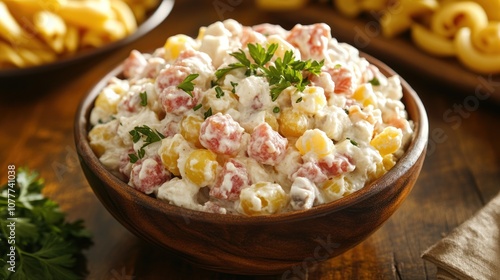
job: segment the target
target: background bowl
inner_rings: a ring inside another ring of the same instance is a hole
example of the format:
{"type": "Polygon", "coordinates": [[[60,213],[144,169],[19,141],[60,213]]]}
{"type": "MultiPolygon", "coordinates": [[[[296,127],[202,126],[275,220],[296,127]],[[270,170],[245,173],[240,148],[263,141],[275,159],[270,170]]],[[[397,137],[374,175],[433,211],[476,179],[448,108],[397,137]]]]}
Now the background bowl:
{"type": "MultiPolygon", "coordinates": [[[[339,255],[363,241],[380,227],[398,208],[412,189],[420,172],[424,160],[428,135],[428,122],[425,110],[419,98],[412,88],[402,78],[403,92],[403,101],[411,119],[415,125],[414,135],[406,153],[389,172],[369,185],[350,195],[333,202],[317,206],[309,210],[255,217],[207,213],[177,207],[143,194],[130,187],[106,170],[101,164],[90,147],[87,136],[89,129],[89,117],[96,97],[110,78],[120,74],[122,70],[120,65],[102,79],[89,93],[81,103],[75,119],[75,141],[82,169],[95,194],[111,214],[130,231],[139,237],[160,246],[194,264],[207,269],[236,274],[273,274],[282,273],[291,276],[304,267],[339,255]]],[[[363,55],[387,76],[397,74],[381,62],[369,56],[363,55]]]]}
{"type": "Polygon", "coordinates": [[[30,78],[41,74],[45,75],[48,72],[54,72],[76,63],[84,61],[89,58],[104,54],[116,49],[124,46],[140,38],[159,25],[170,13],[173,7],[174,0],[161,0],[155,8],[149,12],[145,21],[140,24],[135,32],[119,40],[104,45],[100,47],[78,52],[74,55],[64,58],[58,59],[53,62],[31,67],[0,70],[0,82],[4,83],[16,80],[30,78]]]}

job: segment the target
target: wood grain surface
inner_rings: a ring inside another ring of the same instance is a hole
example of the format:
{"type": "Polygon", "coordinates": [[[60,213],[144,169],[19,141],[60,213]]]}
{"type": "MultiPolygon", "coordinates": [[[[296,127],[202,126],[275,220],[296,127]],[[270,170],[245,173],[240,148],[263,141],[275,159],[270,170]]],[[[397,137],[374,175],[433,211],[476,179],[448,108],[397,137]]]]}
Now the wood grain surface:
{"type": "MultiPolygon", "coordinates": [[[[199,26],[229,18],[234,18],[246,25],[268,22],[281,24],[289,29],[292,22],[311,22],[299,11],[291,11],[280,17],[256,9],[252,2],[222,0],[210,1],[176,1],[172,13],[162,25],[140,40],[109,55],[96,57],[58,73],[18,80],[0,81],[0,182],[5,183],[8,165],[25,166],[38,170],[47,182],[46,194],[58,202],[67,213],[70,219],[84,219],[87,227],[93,234],[94,245],[86,252],[88,279],[282,279],[282,275],[268,276],[239,276],[208,271],[191,265],[137,238],[115,221],[99,202],[86,181],[79,166],[73,139],[74,114],[81,99],[100,78],[118,64],[133,49],[148,51],[163,44],[166,37],[180,33],[196,36],[199,26]]],[[[469,91],[465,94],[454,94],[455,88],[437,78],[428,83],[420,71],[414,71],[395,61],[385,61],[410,83],[420,96],[426,107],[430,123],[429,148],[422,172],[415,186],[401,207],[380,229],[367,240],[340,256],[320,264],[308,263],[307,268],[296,275],[296,279],[435,279],[436,267],[420,258],[421,253],[479,210],[500,191],[500,144],[499,109],[491,97],[499,91],[477,82],[482,91],[469,91]]]]}

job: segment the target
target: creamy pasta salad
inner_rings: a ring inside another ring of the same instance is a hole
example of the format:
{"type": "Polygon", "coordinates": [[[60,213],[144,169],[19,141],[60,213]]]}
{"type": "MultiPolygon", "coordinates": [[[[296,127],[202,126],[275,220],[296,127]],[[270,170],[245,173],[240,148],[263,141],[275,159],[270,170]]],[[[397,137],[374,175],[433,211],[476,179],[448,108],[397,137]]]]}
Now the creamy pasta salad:
{"type": "Polygon", "coordinates": [[[402,101],[402,87],[398,76],[385,77],[376,67],[360,56],[356,48],[332,38],[330,27],[322,23],[304,26],[299,24],[288,31],[277,25],[265,24],[249,27],[231,19],[201,28],[196,39],[182,34],[169,37],[164,46],[149,54],[134,50],[124,62],[122,76],[112,78],[96,99],[91,115],[90,145],[104,166],[135,189],[171,204],[195,210],[224,214],[263,215],[308,209],[346,196],[362,188],[391,169],[402,155],[412,136],[413,129],[402,101]]]}

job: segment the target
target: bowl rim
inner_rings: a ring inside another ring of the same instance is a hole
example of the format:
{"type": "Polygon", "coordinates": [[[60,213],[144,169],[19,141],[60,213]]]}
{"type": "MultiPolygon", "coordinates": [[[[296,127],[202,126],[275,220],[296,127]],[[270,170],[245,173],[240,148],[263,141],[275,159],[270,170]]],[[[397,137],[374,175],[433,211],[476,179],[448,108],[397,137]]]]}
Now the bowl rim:
{"type": "Polygon", "coordinates": [[[59,69],[64,67],[84,60],[91,57],[106,53],[117,48],[124,46],[140,38],[156,27],[163,21],[165,20],[170,13],[174,5],[175,0],[160,0],[151,13],[138,27],[133,33],[121,39],[104,45],[100,47],[80,52],[70,56],[56,60],[52,62],[35,66],[23,68],[16,68],[0,70],[0,79],[10,79],[39,74],[49,71],[59,69]]]}
{"type": "Polygon", "coordinates": [[[379,68],[384,75],[389,76],[398,75],[403,89],[403,96],[402,100],[406,109],[410,106],[414,108],[413,115],[408,117],[414,122],[414,132],[406,151],[391,170],[382,176],[369,184],[347,196],[306,210],[298,210],[268,215],[253,216],[211,213],[180,207],[147,195],[134,189],[107,170],[101,163],[90,147],[87,136],[88,132],[90,112],[94,105],[94,101],[100,91],[112,77],[116,76],[122,72],[122,64],[117,66],[100,80],[84,97],[77,110],[75,117],[74,134],[76,148],[80,158],[103,183],[117,192],[125,192],[127,196],[134,197],[133,203],[137,203],[146,208],[172,217],[176,217],[187,221],[191,220],[214,224],[239,225],[262,225],[303,220],[313,216],[323,216],[341,210],[366,199],[382,191],[384,187],[392,184],[402,175],[409,171],[412,167],[425,153],[427,145],[429,132],[427,115],[423,104],[418,95],[408,83],[391,68],[379,60],[361,51],[360,55],[379,68]]]}

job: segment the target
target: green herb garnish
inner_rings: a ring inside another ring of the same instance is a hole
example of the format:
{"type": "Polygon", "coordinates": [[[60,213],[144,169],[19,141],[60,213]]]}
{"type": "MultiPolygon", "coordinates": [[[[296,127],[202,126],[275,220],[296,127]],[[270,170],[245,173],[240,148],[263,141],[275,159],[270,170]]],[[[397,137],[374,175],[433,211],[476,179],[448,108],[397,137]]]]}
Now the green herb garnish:
{"type": "Polygon", "coordinates": [[[144,107],[147,106],[148,102],[147,94],[144,90],[144,92],[141,92],[139,95],[141,100],[140,105],[144,107]]]}
{"type": "Polygon", "coordinates": [[[352,145],[357,146],[358,146],[358,143],[354,140],[350,138],[345,138],[348,140],[349,140],[352,145]]]}
{"type": "Polygon", "coordinates": [[[236,92],[236,86],[239,84],[231,81],[230,83],[232,87],[231,92],[234,93],[236,92]]]}
{"type": "Polygon", "coordinates": [[[215,89],[216,94],[216,98],[222,98],[220,97],[224,96],[224,91],[219,87],[221,86],[216,86],[215,89]]]}
{"type": "Polygon", "coordinates": [[[192,97],[193,97],[192,91],[194,90],[194,84],[195,83],[191,82],[199,76],[199,74],[189,74],[177,87],[177,88],[182,90],[192,97]]]}
{"type": "Polygon", "coordinates": [[[0,279],[83,279],[85,272],[78,269],[78,263],[83,260],[82,250],[87,248],[92,244],[90,233],[84,229],[83,220],[71,222],[66,221],[65,213],[61,211],[57,203],[45,197],[42,193],[44,182],[37,174],[21,167],[17,172],[15,181],[10,180],[7,184],[1,187],[0,200],[0,238],[3,244],[0,248],[1,255],[0,262],[0,279]]]}
{"type": "Polygon", "coordinates": [[[266,77],[271,87],[271,97],[274,102],[283,90],[291,86],[296,87],[299,91],[303,91],[305,87],[310,84],[310,80],[303,76],[303,72],[307,72],[314,75],[318,75],[321,71],[324,61],[319,62],[311,60],[296,60],[291,50],[285,52],[283,58],[279,57],[272,63],[270,63],[272,58],[278,47],[278,44],[272,44],[266,49],[259,44],[248,44],[248,50],[250,56],[254,62],[252,63],[243,50],[230,54],[238,60],[238,62],[229,64],[228,67],[217,70],[215,74],[218,81],[230,71],[241,68],[246,69],[245,74],[248,76],[253,75],[266,77]]]}
{"type": "Polygon", "coordinates": [[[141,147],[137,152],[137,154],[129,154],[130,163],[134,163],[143,158],[145,154],[145,147],[155,142],[161,141],[165,136],[156,130],[154,130],[146,125],[142,126],[136,126],[133,130],[129,131],[129,135],[130,134],[134,143],[138,142],[142,139],[144,143],[141,147]]]}
{"type": "Polygon", "coordinates": [[[212,114],[212,108],[210,107],[204,114],[204,119],[206,119],[211,116],[212,116],[213,112],[212,114]]]}
{"type": "Polygon", "coordinates": [[[193,107],[194,112],[195,111],[199,110],[202,106],[202,104],[197,104],[197,105],[193,107]]]}
{"type": "Polygon", "coordinates": [[[273,108],[273,112],[275,113],[279,113],[281,110],[279,109],[281,108],[277,106],[273,108]]]}
{"type": "Polygon", "coordinates": [[[368,82],[374,86],[379,86],[380,84],[380,80],[379,82],[378,78],[374,77],[374,78],[368,81],[368,82]]]}

